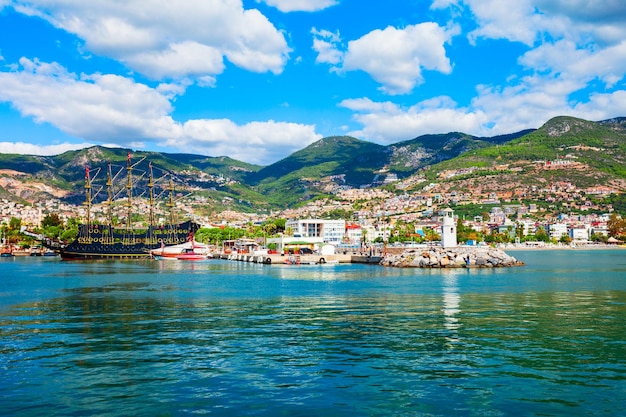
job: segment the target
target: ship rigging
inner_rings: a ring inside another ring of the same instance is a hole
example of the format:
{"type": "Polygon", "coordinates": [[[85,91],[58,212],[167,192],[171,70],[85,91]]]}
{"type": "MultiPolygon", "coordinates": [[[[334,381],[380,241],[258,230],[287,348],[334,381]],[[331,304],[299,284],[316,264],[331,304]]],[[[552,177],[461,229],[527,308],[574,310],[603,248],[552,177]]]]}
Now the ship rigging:
{"type": "Polygon", "coordinates": [[[77,238],[60,252],[63,259],[93,259],[120,258],[129,259],[146,258],[150,256],[150,250],[158,247],[176,245],[188,241],[200,226],[191,221],[175,224],[176,199],[174,197],[175,190],[172,173],[164,171],[166,175],[158,179],[154,179],[152,162],[148,163],[148,169],[135,176],[133,171],[138,171],[137,166],[144,161],[145,157],[133,164],[129,152],[126,163],[126,177],[125,186],[116,192],[115,185],[121,170],[113,176],[111,162],[107,164],[106,184],[93,193],[94,182],[101,170],[96,170],[94,175],[86,166],[84,191],[85,195],[85,223],[79,225],[77,238]],[[148,226],[143,228],[134,228],[133,221],[136,210],[136,200],[148,192],[148,226]],[[106,186],[107,197],[103,204],[106,209],[106,221],[101,223],[93,218],[93,204],[106,186]],[[156,201],[167,192],[166,207],[169,213],[169,223],[158,225],[156,221],[156,201]],[[125,223],[123,228],[116,227],[115,216],[115,203],[124,191],[126,191],[125,223]],[[135,187],[147,175],[145,190],[138,196],[134,196],[135,187]],[[167,185],[162,185],[160,194],[155,195],[155,187],[169,177],[167,185]]]}

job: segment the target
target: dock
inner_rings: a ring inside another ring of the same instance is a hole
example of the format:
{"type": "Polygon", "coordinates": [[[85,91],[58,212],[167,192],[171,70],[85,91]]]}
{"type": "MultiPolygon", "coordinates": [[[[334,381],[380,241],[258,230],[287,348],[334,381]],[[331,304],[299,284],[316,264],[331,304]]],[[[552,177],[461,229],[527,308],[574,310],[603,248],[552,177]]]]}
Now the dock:
{"type": "Polygon", "coordinates": [[[316,265],[331,264],[348,264],[352,263],[371,264],[379,264],[383,258],[382,256],[359,255],[351,254],[334,254],[328,255],[306,254],[299,255],[271,254],[229,254],[220,253],[212,255],[214,258],[234,261],[255,263],[271,265],[288,264],[316,265]]]}

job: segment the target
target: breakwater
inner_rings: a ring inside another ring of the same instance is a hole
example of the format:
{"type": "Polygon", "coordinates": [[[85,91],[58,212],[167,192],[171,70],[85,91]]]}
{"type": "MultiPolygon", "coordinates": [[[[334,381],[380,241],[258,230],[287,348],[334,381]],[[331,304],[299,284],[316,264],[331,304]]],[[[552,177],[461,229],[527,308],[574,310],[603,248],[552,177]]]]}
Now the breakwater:
{"type": "Polygon", "coordinates": [[[381,260],[380,264],[384,266],[397,267],[434,268],[481,268],[504,267],[522,266],[524,263],[509,255],[501,249],[489,247],[463,246],[444,248],[436,246],[425,248],[417,248],[407,249],[399,254],[388,254],[381,260]]]}

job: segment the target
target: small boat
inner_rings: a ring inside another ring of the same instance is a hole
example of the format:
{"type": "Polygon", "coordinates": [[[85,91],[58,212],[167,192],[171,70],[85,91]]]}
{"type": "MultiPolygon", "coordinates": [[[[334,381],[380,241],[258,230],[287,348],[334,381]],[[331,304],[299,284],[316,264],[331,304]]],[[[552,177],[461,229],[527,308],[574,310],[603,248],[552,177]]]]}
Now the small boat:
{"type": "Polygon", "coordinates": [[[192,249],[184,249],[183,252],[175,256],[175,259],[180,260],[200,260],[207,259],[207,256],[196,252],[192,249]]]}
{"type": "Polygon", "coordinates": [[[285,264],[292,265],[299,265],[301,262],[300,256],[289,255],[284,261],[285,264]]]}
{"type": "Polygon", "coordinates": [[[44,252],[44,249],[40,246],[34,246],[30,248],[30,256],[42,256],[44,252]]]}
{"type": "Polygon", "coordinates": [[[155,259],[176,259],[187,252],[191,251],[196,254],[204,256],[204,258],[209,258],[211,254],[211,251],[208,245],[197,242],[194,240],[192,235],[189,241],[181,244],[168,246],[162,245],[161,248],[151,250],[150,253],[155,259]]]}

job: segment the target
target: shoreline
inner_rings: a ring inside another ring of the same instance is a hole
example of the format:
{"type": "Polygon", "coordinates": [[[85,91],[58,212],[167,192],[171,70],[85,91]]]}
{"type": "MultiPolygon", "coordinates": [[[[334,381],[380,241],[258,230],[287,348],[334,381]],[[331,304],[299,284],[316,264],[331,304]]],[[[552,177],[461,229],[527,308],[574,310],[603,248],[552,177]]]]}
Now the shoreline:
{"type": "Polygon", "coordinates": [[[516,250],[523,251],[527,250],[531,251],[542,250],[607,250],[626,250],[626,246],[614,245],[579,245],[575,246],[563,245],[561,246],[557,245],[535,246],[528,246],[519,244],[519,246],[515,245],[497,246],[499,248],[505,250],[516,250]]]}

